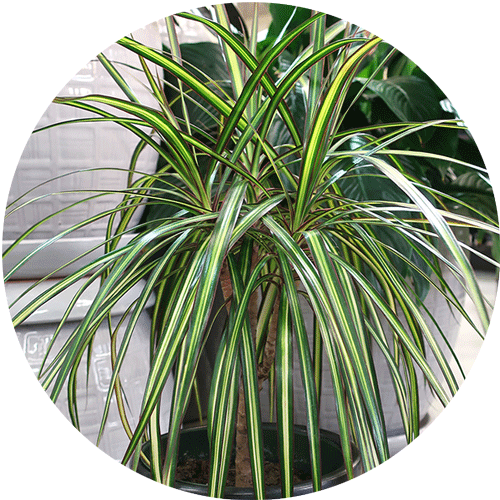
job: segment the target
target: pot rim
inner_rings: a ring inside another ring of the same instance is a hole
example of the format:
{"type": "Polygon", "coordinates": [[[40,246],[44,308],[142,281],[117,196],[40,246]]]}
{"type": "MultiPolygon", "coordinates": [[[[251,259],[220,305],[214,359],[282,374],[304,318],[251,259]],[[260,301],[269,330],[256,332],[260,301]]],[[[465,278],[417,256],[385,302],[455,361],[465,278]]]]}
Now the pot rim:
{"type": "MultiPolygon", "coordinates": [[[[207,495],[208,489],[208,485],[183,481],[175,481],[175,487],[184,491],[192,493],[207,495]]],[[[344,464],[333,471],[323,475],[321,481],[322,485],[335,481],[346,475],[345,465],[344,464]]],[[[231,486],[225,487],[225,498],[233,498],[234,494],[242,495],[246,494],[250,495],[253,494],[253,488],[246,488],[231,486]]],[[[340,440],[340,436],[336,433],[324,429],[320,429],[320,439],[333,442],[341,450],[340,440]]],[[[307,480],[293,485],[294,496],[298,494],[304,494],[312,492],[312,480],[307,480]]],[[[281,498],[281,485],[265,486],[266,498],[281,498]]],[[[361,457],[359,451],[351,442],[353,459],[353,470],[358,469],[361,463],[361,457]]],[[[181,430],[181,433],[185,433],[194,432],[207,429],[206,425],[200,425],[186,428],[181,430]]],[[[303,425],[294,425],[294,431],[298,434],[307,435],[307,427],[303,425]]],[[[264,429],[276,428],[276,424],[272,422],[264,422],[261,427],[264,429]]],[[[141,463],[144,465],[141,458],[141,463]]]]}

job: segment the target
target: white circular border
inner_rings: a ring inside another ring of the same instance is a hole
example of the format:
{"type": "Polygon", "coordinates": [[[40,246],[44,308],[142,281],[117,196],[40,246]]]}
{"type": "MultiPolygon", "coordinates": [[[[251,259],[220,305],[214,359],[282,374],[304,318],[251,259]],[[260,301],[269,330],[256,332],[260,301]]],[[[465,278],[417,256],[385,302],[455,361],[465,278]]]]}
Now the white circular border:
{"type": "MultiPolygon", "coordinates": [[[[5,206],[11,178],[28,137],[53,96],[89,59],[124,34],[178,11],[179,3],[162,0],[151,0],[147,2],[88,0],[81,2],[46,1],[42,2],[15,2],[4,12],[0,39],[2,48],[0,89],[3,180],[1,188],[2,201],[5,206]]],[[[3,332],[0,338],[0,372],[2,407],[0,426],[2,448],[0,468],[2,475],[0,490],[21,499],[28,498],[75,499],[112,497],[117,498],[187,498],[186,494],[173,490],[166,492],[162,486],[144,479],[115,463],[79,435],[49,401],[34,378],[17,343],[7,309],[4,291],[0,286],[0,310],[3,332]]],[[[475,0],[473,8],[465,9],[450,0],[424,0],[410,4],[400,0],[340,2],[331,13],[332,3],[316,0],[306,5],[348,20],[382,37],[422,66],[447,94],[473,133],[487,165],[495,165],[495,151],[498,141],[495,124],[495,92],[499,74],[496,55],[496,32],[486,23],[497,16],[494,2],[475,0]]],[[[360,499],[373,495],[391,499],[451,498],[458,500],[476,497],[492,498],[491,492],[497,489],[497,449],[500,439],[496,429],[500,407],[498,400],[499,374],[496,368],[500,345],[497,333],[500,313],[496,310],[488,337],[467,380],[450,405],[418,440],[388,462],[352,482],[318,494],[322,497],[360,499]]],[[[499,197],[499,174],[493,166],[490,173],[499,197]]],[[[185,9],[204,5],[190,0],[181,7],[185,9]]],[[[307,3],[288,1],[299,6],[307,3]]]]}

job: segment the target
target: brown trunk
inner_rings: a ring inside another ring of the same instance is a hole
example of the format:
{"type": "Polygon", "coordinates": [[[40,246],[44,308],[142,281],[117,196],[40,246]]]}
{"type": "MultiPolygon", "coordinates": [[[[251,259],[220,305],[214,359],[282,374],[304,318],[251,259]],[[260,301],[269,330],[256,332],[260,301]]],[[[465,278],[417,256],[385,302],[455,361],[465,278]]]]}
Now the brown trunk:
{"type": "Polygon", "coordinates": [[[279,308],[281,289],[279,289],[275,300],[271,317],[269,322],[268,333],[264,350],[264,354],[262,362],[258,368],[258,374],[259,390],[262,389],[264,381],[268,379],[270,371],[273,365],[275,359],[277,326],[278,324],[279,308]]]}
{"type": "MultiPolygon", "coordinates": [[[[235,477],[235,487],[252,487],[253,483],[252,477],[247,427],[245,400],[244,389],[240,380],[236,428],[236,434],[235,477]]],[[[248,308],[252,338],[255,346],[255,341],[258,313],[258,292],[256,291],[251,295],[248,308]]],[[[252,255],[251,270],[252,272],[257,262],[258,255],[254,248],[252,255]]]]}
{"type": "Polygon", "coordinates": [[[248,438],[244,390],[241,382],[240,382],[237,414],[235,452],[235,487],[252,487],[253,483],[252,477],[249,446],[248,443],[248,438]]]}
{"type": "MultiPolygon", "coordinates": [[[[253,485],[248,438],[246,411],[244,391],[242,381],[240,381],[236,422],[235,453],[235,487],[252,487],[253,485]]],[[[269,325],[268,333],[262,362],[258,367],[258,383],[260,391],[264,382],[267,379],[275,357],[275,347],[278,316],[279,298],[280,294],[278,292],[275,302],[269,325]]],[[[226,262],[221,270],[221,286],[228,310],[229,312],[230,301],[232,294],[232,289],[229,271],[226,262]]],[[[256,291],[250,298],[249,308],[250,324],[253,340],[255,345],[255,340],[258,316],[258,294],[256,291]]],[[[256,264],[258,256],[255,250],[252,256],[252,271],[256,264]]]]}
{"type": "Polygon", "coordinates": [[[226,260],[224,260],[221,270],[220,276],[220,280],[221,288],[226,306],[227,312],[229,315],[230,307],[230,303],[232,296],[232,287],[230,275],[229,268],[228,264],[226,260]]]}

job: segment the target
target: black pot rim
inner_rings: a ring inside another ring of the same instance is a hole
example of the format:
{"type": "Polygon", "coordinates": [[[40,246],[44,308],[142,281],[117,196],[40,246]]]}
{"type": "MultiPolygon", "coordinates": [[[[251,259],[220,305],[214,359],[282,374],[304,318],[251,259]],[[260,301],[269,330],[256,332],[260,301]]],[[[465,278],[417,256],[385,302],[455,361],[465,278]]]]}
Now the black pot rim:
{"type": "MultiPolygon", "coordinates": [[[[347,481],[347,475],[345,465],[343,465],[326,474],[322,475],[322,489],[347,481]]],[[[175,488],[184,491],[201,495],[208,496],[208,486],[203,484],[193,483],[185,481],[175,481],[175,488]]],[[[253,488],[244,488],[232,486],[225,487],[225,498],[253,498],[253,488]]],[[[298,496],[313,492],[312,480],[306,481],[294,484],[293,490],[294,496],[298,496]]],[[[320,440],[333,442],[337,448],[341,448],[339,435],[328,430],[320,429],[320,440]]],[[[281,485],[265,487],[266,498],[281,498],[281,485]]],[[[352,445],[353,465],[353,470],[359,474],[361,467],[361,458],[358,450],[352,445]]],[[[206,431],[206,426],[197,426],[184,429],[180,433],[188,433],[193,432],[206,431]]],[[[295,425],[294,430],[296,434],[307,435],[307,427],[300,425],[295,425]]],[[[271,430],[276,428],[276,423],[263,423],[261,428],[271,430]]],[[[149,471],[141,459],[142,466],[149,471]]]]}

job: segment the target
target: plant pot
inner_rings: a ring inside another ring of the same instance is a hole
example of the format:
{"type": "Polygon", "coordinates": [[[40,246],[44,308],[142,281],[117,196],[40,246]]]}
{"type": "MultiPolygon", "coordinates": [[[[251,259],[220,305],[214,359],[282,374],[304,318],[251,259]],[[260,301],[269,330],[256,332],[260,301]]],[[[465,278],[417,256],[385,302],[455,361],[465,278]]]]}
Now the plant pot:
{"type": "MultiPolygon", "coordinates": [[[[347,475],[341,450],[340,439],[338,435],[328,431],[320,430],[321,445],[322,481],[322,490],[347,481],[347,475]]],[[[206,427],[186,428],[181,433],[179,449],[179,462],[188,458],[208,459],[209,455],[209,445],[206,427]]],[[[296,469],[306,472],[310,471],[309,449],[307,431],[304,426],[295,426],[295,454],[294,465],[296,469]]],[[[276,425],[272,423],[266,423],[262,425],[263,432],[265,460],[278,463],[278,445],[276,425]]],[[[181,481],[176,481],[175,487],[183,491],[208,496],[208,490],[207,485],[181,481]]],[[[249,499],[254,498],[253,489],[228,486],[225,492],[225,498],[242,499],[249,499]]],[[[294,485],[294,496],[304,495],[313,492],[312,481],[308,480],[294,485]]],[[[266,498],[282,498],[280,485],[266,487],[266,498]]],[[[361,463],[358,451],[353,449],[353,465],[355,477],[361,473],[361,463]]],[[[140,460],[137,470],[139,474],[150,478],[150,469],[140,460]]],[[[150,443],[146,443],[143,448],[145,455],[150,457],[150,443]]],[[[166,445],[167,435],[162,435],[162,445],[166,445]]]]}

